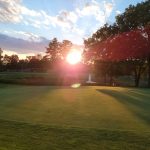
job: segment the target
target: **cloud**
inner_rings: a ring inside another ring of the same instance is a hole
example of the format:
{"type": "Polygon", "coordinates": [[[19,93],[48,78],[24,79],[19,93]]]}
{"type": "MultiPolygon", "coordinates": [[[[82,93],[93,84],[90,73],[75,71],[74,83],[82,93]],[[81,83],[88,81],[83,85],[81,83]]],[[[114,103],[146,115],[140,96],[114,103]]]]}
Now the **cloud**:
{"type": "MultiPolygon", "coordinates": [[[[0,0],[0,22],[5,23],[19,23],[26,26],[30,26],[34,27],[38,29],[44,29],[45,31],[48,29],[56,29],[56,31],[58,27],[62,35],[65,39],[69,37],[74,41],[83,41],[82,38],[86,35],[90,33],[94,30],[94,31],[99,27],[106,23],[107,20],[111,14],[112,11],[114,6],[114,2],[109,2],[105,1],[99,2],[95,0],[91,0],[87,2],[83,1],[82,6],[75,7],[74,10],[70,11],[66,10],[60,10],[57,14],[53,16],[45,11],[43,10],[36,10],[30,9],[23,5],[22,0],[0,0]]],[[[16,31],[16,33],[12,33],[15,37],[30,41],[31,40],[33,41],[40,40],[38,36],[33,34],[21,31],[16,31]]]]}
{"type": "Polygon", "coordinates": [[[65,37],[76,42],[77,43],[82,43],[83,41],[83,37],[85,37],[85,35],[90,35],[92,31],[96,31],[100,26],[104,25],[111,14],[112,11],[114,7],[114,2],[111,3],[109,2],[104,1],[99,3],[95,0],[93,0],[89,2],[83,4],[83,6],[77,7],[76,7],[74,11],[65,11],[67,10],[60,11],[58,15],[53,17],[53,25],[55,26],[59,26],[62,30],[62,35],[65,35],[65,37]]]}
{"type": "Polygon", "coordinates": [[[37,28],[40,28],[41,24],[42,25],[40,21],[39,22],[39,17],[42,17],[41,13],[34,10],[31,10],[26,7],[22,5],[22,1],[20,0],[0,0],[0,22],[3,23],[15,23],[13,24],[19,23],[23,23],[25,25],[29,25],[33,26],[37,28]]]}
{"type": "Polygon", "coordinates": [[[104,24],[106,21],[106,20],[110,15],[113,9],[114,4],[109,2],[104,1],[100,3],[99,4],[96,0],[92,0],[91,2],[84,3],[86,4],[82,7],[84,8],[79,9],[78,7],[76,10],[77,14],[81,17],[89,16],[93,16],[100,24],[104,24]]]}
{"type": "Polygon", "coordinates": [[[46,26],[50,26],[50,25],[54,27],[58,27],[57,26],[64,28],[72,28],[76,23],[78,19],[78,17],[75,12],[72,11],[62,10],[57,13],[59,14],[55,16],[51,16],[49,15],[44,11],[42,9],[41,13],[42,19],[41,17],[42,23],[46,26]]]}
{"type": "Polygon", "coordinates": [[[60,10],[56,16],[52,16],[48,14],[43,10],[36,11],[28,8],[22,5],[22,1],[20,0],[0,0],[0,21],[3,22],[19,23],[23,22],[26,25],[31,25],[38,28],[43,27],[43,25],[46,26],[52,25],[53,26],[61,26],[66,28],[70,28],[76,24],[79,18],[87,16],[91,16],[95,17],[96,20],[102,23],[104,23],[107,17],[109,17],[112,11],[113,7],[113,3],[108,2],[104,1],[100,3],[99,3],[95,0],[93,0],[90,2],[85,3],[82,8],[76,8],[74,11],[60,10]]]}
{"type": "MultiPolygon", "coordinates": [[[[14,51],[20,54],[23,53],[34,53],[45,52],[45,46],[46,48],[49,42],[50,41],[44,38],[42,39],[44,40],[36,41],[34,40],[36,39],[29,41],[30,40],[26,40],[19,38],[17,38],[2,34],[0,34],[0,44],[2,49],[8,49],[12,51],[14,51]]],[[[26,34],[26,36],[29,36],[29,34],[27,33],[21,33],[21,32],[18,34],[26,34]]],[[[35,39],[35,35],[31,35],[31,37],[34,37],[35,39]]]]}
{"type": "Polygon", "coordinates": [[[7,49],[3,50],[3,57],[5,54],[9,56],[14,55],[18,55],[20,59],[26,59],[27,56],[35,56],[35,54],[33,53],[22,53],[22,54],[15,52],[17,51],[6,50],[7,49]]]}
{"type": "MultiPolygon", "coordinates": [[[[7,35],[7,36],[11,35],[16,38],[25,40],[31,42],[41,42],[45,40],[47,40],[47,39],[36,34],[31,33],[31,32],[17,31],[13,30],[9,31],[6,30],[2,32],[7,35]]],[[[0,31],[1,32],[3,31],[0,31]]]]}
{"type": "Polygon", "coordinates": [[[47,39],[45,39],[45,38],[37,35],[30,32],[16,31],[15,32],[18,36],[18,37],[23,39],[26,40],[33,42],[41,42],[47,39]]]}
{"type": "Polygon", "coordinates": [[[41,13],[34,10],[31,10],[24,6],[20,5],[22,15],[25,15],[35,17],[40,17],[41,15],[41,13]]]}
{"type": "Polygon", "coordinates": [[[14,23],[18,23],[20,22],[22,18],[21,14],[20,1],[21,0],[0,0],[0,22],[4,22],[3,23],[7,22],[14,23]]]}
{"type": "Polygon", "coordinates": [[[60,11],[59,14],[58,16],[57,14],[57,20],[61,22],[67,22],[71,24],[76,23],[77,19],[78,19],[77,15],[73,12],[68,12],[70,11],[62,10],[64,11],[60,11]]]}
{"type": "Polygon", "coordinates": [[[30,25],[38,28],[39,27],[43,24],[39,21],[39,17],[43,18],[42,17],[42,13],[31,9],[29,9],[26,7],[22,5],[22,1],[20,0],[0,0],[0,22],[5,23],[24,23],[26,25],[30,25]]]}
{"type": "Polygon", "coordinates": [[[64,28],[62,32],[62,37],[63,39],[67,39],[72,41],[77,44],[79,44],[83,43],[83,39],[85,32],[84,30],[76,27],[74,27],[70,30],[64,28]]]}
{"type": "Polygon", "coordinates": [[[105,0],[104,5],[105,11],[104,9],[105,13],[105,17],[109,17],[113,9],[114,5],[114,3],[106,2],[105,0]]]}
{"type": "Polygon", "coordinates": [[[117,15],[121,14],[121,11],[117,10],[116,13],[117,15]]]}

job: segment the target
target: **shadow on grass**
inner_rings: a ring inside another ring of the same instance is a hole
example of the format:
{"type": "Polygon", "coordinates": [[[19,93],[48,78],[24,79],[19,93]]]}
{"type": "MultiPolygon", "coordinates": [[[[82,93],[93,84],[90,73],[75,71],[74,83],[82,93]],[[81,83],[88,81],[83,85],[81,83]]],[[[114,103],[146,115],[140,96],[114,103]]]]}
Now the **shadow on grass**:
{"type": "Polygon", "coordinates": [[[149,133],[140,135],[134,132],[128,131],[118,131],[90,129],[76,128],[55,127],[49,126],[39,125],[35,125],[24,123],[22,123],[11,121],[0,120],[0,149],[14,150],[18,150],[20,149],[24,150],[26,149],[33,150],[37,149],[38,150],[78,150],[96,150],[100,149],[101,150],[122,149],[122,148],[135,150],[139,149],[144,150],[148,149],[150,145],[150,135],[149,133]]]}
{"type": "Polygon", "coordinates": [[[147,124],[150,125],[150,90],[148,89],[127,89],[121,92],[121,91],[106,89],[96,89],[97,91],[110,96],[114,98],[115,98],[115,100],[120,102],[120,103],[124,104],[127,109],[128,109],[135,115],[142,120],[147,124]]]}

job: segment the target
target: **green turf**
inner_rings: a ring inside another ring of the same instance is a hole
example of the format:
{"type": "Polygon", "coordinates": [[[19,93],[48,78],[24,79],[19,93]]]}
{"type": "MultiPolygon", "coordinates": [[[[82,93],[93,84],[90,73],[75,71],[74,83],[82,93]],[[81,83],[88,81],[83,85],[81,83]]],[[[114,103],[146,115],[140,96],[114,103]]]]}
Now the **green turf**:
{"type": "Polygon", "coordinates": [[[55,71],[50,71],[46,73],[34,72],[0,72],[0,83],[18,84],[25,85],[69,85],[75,81],[75,80],[85,84],[85,80],[86,81],[88,77],[87,73],[83,73],[76,75],[76,78],[73,74],[73,76],[69,76],[66,74],[61,72],[55,71]]]}
{"type": "Polygon", "coordinates": [[[129,149],[133,150],[142,149],[150,149],[150,89],[121,88],[119,87],[100,87],[96,86],[90,87],[82,87],[75,89],[67,87],[34,86],[9,85],[5,84],[0,84],[0,150],[18,150],[22,149],[27,150],[33,149],[38,150],[57,150],[76,149],[87,150],[124,149],[129,149]]]}
{"type": "Polygon", "coordinates": [[[49,84],[53,82],[53,81],[57,81],[58,79],[58,75],[57,77],[56,73],[53,72],[49,73],[39,73],[35,72],[37,73],[31,72],[1,72],[0,75],[0,82],[5,83],[13,83],[17,84],[15,83],[24,84],[35,84],[33,85],[40,84],[38,85],[45,84],[49,84]]]}

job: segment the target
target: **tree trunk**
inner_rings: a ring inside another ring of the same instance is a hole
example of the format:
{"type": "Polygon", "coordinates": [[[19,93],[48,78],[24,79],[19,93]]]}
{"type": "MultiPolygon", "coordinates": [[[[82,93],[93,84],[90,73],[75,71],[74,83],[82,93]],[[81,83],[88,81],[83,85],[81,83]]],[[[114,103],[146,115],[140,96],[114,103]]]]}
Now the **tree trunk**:
{"type": "Polygon", "coordinates": [[[142,66],[137,67],[139,68],[135,68],[135,87],[139,87],[140,80],[141,76],[142,66]]]}
{"type": "Polygon", "coordinates": [[[139,84],[140,78],[135,78],[135,87],[139,87],[139,84]]]}
{"type": "Polygon", "coordinates": [[[148,59],[148,88],[150,88],[150,56],[148,59]]]}
{"type": "Polygon", "coordinates": [[[104,77],[104,84],[106,87],[107,83],[107,74],[105,74],[104,77]]]}
{"type": "Polygon", "coordinates": [[[110,75],[110,86],[114,85],[113,84],[113,77],[114,76],[110,75]]]}

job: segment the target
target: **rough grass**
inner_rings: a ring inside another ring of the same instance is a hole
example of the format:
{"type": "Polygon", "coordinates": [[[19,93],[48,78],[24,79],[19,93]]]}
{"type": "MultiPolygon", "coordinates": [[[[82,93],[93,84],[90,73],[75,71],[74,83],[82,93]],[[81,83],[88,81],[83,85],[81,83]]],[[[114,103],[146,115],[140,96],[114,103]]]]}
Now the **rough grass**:
{"type": "Polygon", "coordinates": [[[62,72],[54,71],[54,70],[47,73],[33,72],[0,72],[0,83],[16,84],[27,85],[56,85],[70,85],[76,81],[77,81],[84,84],[88,77],[88,74],[86,73],[82,73],[74,75],[70,75],[70,76],[62,72]]]}
{"type": "Polygon", "coordinates": [[[84,150],[115,149],[129,149],[133,150],[142,149],[150,149],[150,89],[121,88],[119,87],[100,87],[96,86],[90,87],[82,87],[75,89],[68,87],[33,86],[10,85],[0,84],[0,150],[10,150],[31,149],[40,150],[45,149],[49,150],[78,149],[84,150]]]}
{"type": "Polygon", "coordinates": [[[60,80],[58,80],[58,76],[57,74],[53,72],[49,73],[39,73],[35,72],[37,73],[31,72],[1,72],[0,75],[0,82],[5,83],[12,83],[19,84],[36,85],[45,85],[52,84],[50,85],[56,84],[57,86],[57,82],[55,82],[60,80]]]}

